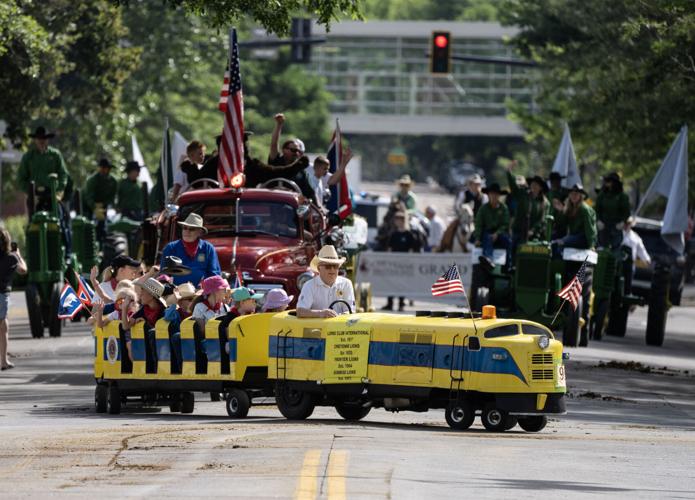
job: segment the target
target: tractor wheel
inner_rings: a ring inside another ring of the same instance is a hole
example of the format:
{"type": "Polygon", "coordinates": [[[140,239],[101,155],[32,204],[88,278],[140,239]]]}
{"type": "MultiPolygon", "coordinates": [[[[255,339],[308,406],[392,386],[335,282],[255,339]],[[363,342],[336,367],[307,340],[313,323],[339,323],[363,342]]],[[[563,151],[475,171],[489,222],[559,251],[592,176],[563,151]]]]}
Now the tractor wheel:
{"type": "Polygon", "coordinates": [[[482,410],[481,421],[486,430],[493,432],[501,432],[507,429],[510,423],[510,417],[506,411],[493,407],[488,407],[482,410]]]}
{"type": "Polygon", "coordinates": [[[348,404],[343,403],[335,405],[336,412],[344,419],[348,421],[358,421],[365,417],[370,411],[371,407],[364,407],[358,404],[348,404]]]}
{"type": "Polygon", "coordinates": [[[471,403],[465,400],[461,400],[459,401],[455,401],[450,403],[445,412],[445,418],[447,423],[452,429],[459,430],[466,430],[473,424],[475,417],[475,410],[471,404],[471,403]]]}
{"type": "Polygon", "coordinates": [[[538,432],[544,428],[547,424],[547,417],[543,415],[537,416],[531,416],[519,418],[518,423],[520,427],[524,430],[528,432],[538,432]]]}
{"type": "Polygon", "coordinates": [[[249,409],[251,404],[249,396],[247,392],[240,389],[231,389],[226,397],[226,409],[229,417],[236,419],[245,418],[248,414],[249,409]]]}
{"type": "Polygon", "coordinates": [[[313,412],[315,407],[312,396],[305,392],[298,390],[292,388],[285,383],[278,382],[276,386],[276,403],[279,410],[286,419],[293,420],[303,420],[309,417],[313,412]]]}
{"type": "Polygon", "coordinates": [[[108,409],[108,386],[104,384],[97,384],[95,388],[95,408],[97,413],[106,413],[108,409]]]}
{"type": "Polygon", "coordinates": [[[590,338],[593,340],[602,340],[607,321],[607,317],[610,303],[609,299],[605,298],[599,300],[594,306],[594,313],[590,320],[590,338]]]}
{"type": "Polygon", "coordinates": [[[25,291],[25,295],[32,337],[37,338],[43,337],[44,331],[43,319],[41,305],[41,299],[38,287],[34,283],[29,283],[25,291]]]}
{"type": "Polygon", "coordinates": [[[668,312],[670,272],[668,268],[657,268],[652,279],[647,319],[646,338],[646,345],[662,346],[664,340],[666,323],[668,312]]]}
{"type": "Polygon", "coordinates": [[[623,337],[625,336],[627,329],[627,322],[630,308],[628,306],[617,303],[612,303],[609,314],[608,322],[605,333],[612,336],[623,337]]]}
{"type": "Polygon", "coordinates": [[[581,325],[580,320],[583,308],[583,301],[582,297],[579,297],[576,309],[572,308],[571,304],[566,305],[567,310],[563,332],[563,344],[568,347],[576,347],[579,345],[581,334],[581,325]]]}
{"type": "Polygon", "coordinates": [[[120,414],[121,408],[121,394],[120,390],[117,385],[113,384],[108,387],[108,413],[113,414],[120,414]]]}
{"type": "Polygon", "coordinates": [[[195,401],[194,394],[191,392],[186,392],[182,394],[181,401],[181,413],[186,414],[193,413],[194,409],[195,401]]]}
{"type": "Polygon", "coordinates": [[[52,337],[61,337],[62,321],[58,316],[60,305],[60,299],[61,287],[59,283],[55,283],[52,290],[49,307],[48,321],[45,323],[49,329],[49,335],[52,337]]]}

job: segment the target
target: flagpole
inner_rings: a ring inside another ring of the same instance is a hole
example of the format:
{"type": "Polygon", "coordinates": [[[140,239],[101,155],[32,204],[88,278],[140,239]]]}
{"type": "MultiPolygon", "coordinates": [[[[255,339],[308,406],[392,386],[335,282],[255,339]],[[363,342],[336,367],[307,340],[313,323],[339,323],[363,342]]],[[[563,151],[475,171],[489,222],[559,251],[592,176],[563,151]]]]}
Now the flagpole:
{"type": "MultiPolygon", "coordinates": [[[[477,335],[477,328],[475,324],[475,319],[470,302],[465,291],[465,287],[462,286],[463,290],[463,294],[465,299],[468,306],[470,316],[473,323],[474,329],[477,335]]],[[[454,266],[456,270],[460,280],[461,279],[461,275],[457,265],[454,261],[454,266]]]]}
{"type": "Polygon", "coordinates": [[[553,325],[555,321],[558,316],[564,305],[567,301],[567,299],[564,299],[557,311],[551,322],[551,326],[553,325]]]}

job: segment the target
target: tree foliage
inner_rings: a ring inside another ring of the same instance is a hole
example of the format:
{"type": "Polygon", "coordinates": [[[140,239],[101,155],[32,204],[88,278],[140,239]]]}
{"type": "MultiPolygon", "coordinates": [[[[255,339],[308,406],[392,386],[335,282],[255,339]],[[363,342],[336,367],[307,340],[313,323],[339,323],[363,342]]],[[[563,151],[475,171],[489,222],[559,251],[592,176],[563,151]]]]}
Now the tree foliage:
{"type": "MultiPolygon", "coordinates": [[[[695,85],[695,8],[688,0],[660,0],[648,1],[617,0],[610,2],[599,0],[507,0],[502,10],[504,23],[520,27],[521,31],[512,41],[523,55],[538,62],[541,66],[534,84],[538,90],[536,110],[516,106],[516,117],[528,132],[528,138],[549,158],[559,142],[562,121],[570,123],[576,150],[585,162],[598,162],[603,170],[619,169],[628,177],[650,179],[680,128],[695,113],[695,102],[689,98],[695,85]]],[[[695,137],[692,127],[690,137],[695,137]]]]}
{"type": "Polygon", "coordinates": [[[382,0],[365,0],[364,11],[365,17],[369,19],[410,20],[436,20],[459,21],[493,21],[497,19],[499,2],[494,0],[452,0],[448,1],[428,0],[391,0],[387,2],[382,0]]]}

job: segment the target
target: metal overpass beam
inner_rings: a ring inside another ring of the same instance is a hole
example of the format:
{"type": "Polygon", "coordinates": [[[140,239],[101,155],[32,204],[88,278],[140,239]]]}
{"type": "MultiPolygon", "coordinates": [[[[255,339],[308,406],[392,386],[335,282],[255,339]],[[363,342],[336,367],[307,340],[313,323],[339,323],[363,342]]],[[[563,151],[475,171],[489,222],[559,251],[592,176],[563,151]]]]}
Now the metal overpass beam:
{"type": "Polygon", "coordinates": [[[524,131],[516,124],[503,117],[437,116],[415,115],[416,116],[375,114],[339,114],[341,129],[344,133],[382,135],[434,135],[469,136],[523,137],[524,131]]]}

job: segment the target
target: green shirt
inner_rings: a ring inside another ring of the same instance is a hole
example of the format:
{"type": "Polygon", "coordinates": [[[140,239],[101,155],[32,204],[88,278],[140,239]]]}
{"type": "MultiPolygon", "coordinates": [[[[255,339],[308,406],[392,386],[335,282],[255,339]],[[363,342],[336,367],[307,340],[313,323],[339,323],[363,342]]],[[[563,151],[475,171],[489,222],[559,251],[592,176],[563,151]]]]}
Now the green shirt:
{"type": "Polygon", "coordinates": [[[516,210],[512,225],[512,230],[522,243],[527,240],[531,231],[531,238],[543,238],[545,233],[545,218],[550,212],[550,204],[547,198],[543,195],[538,198],[532,196],[527,188],[520,188],[516,183],[516,179],[508,170],[506,173],[512,197],[516,202],[516,210]]]}
{"type": "Polygon", "coordinates": [[[499,202],[497,207],[493,208],[490,203],[485,203],[478,211],[475,218],[475,225],[474,234],[476,241],[481,241],[481,236],[483,231],[490,233],[506,233],[509,228],[509,212],[506,206],[499,202]]]}
{"type": "Polygon", "coordinates": [[[68,173],[65,164],[64,160],[60,151],[52,147],[48,146],[45,152],[41,153],[35,147],[31,147],[22,157],[18,172],[18,178],[19,186],[25,193],[29,194],[30,182],[34,182],[36,187],[50,188],[49,179],[49,174],[54,173],[58,175],[57,192],[64,191],[68,177],[68,173]]]}
{"type": "Polygon", "coordinates": [[[126,178],[119,181],[117,193],[117,207],[119,211],[130,210],[143,210],[143,196],[140,183],[137,181],[132,181],[126,178]]]}
{"type": "Polygon", "coordinates": [[[118,180],[112,174],[104,175],[97,171],[87,179],[85,186],[82,192],[82,198],[84,205],[90,210],[94,210],[95,203],[101,203],[105,208],[114,205],[118,187],[118,180]]]}
{"type": "Polygon", "coordinates": [[[588,244],[586,248],[591,248],[595,247],[597,239],[596,214],[590,206],[584,202],[582,202],[574,216],[569,216],[563,213],[560,215],[562,224],[566,224],[568,234],[584,234],[588,244]]]}
{"type": "Polygon", "coordinates": [[[405,197],[399,192],[394,195],[393,199],[397,200],[403,203],[408,211],[415,211],[417,204],[417,198],[413,193],[409,191],[405,197]]]}
{"type": "Polygon", "coordinates": [[[608,227],[613,227],[618,223],[626,221],[630,214],[630,206],[628,196],[623,192],[610,192],[602,190],[597,196],[596,205],[596,215],[599,221],[601,221],[608,227]]]}

